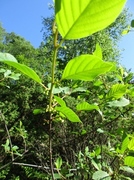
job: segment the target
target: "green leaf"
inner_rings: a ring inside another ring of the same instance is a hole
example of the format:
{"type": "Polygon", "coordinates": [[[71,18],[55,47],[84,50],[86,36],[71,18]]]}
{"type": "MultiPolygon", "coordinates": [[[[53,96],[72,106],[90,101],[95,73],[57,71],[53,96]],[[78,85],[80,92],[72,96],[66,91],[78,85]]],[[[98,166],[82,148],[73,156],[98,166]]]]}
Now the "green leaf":
{"type": "Polygon", "coordinates": [[[90,111],[95,110],[99,110],[99,107],[97,105],[86,103],[88,102],[83,102],[79,104],[78,104],[76,108],[77,108],[78,111],[85,110],[90,111]]]}
{"type": "Polygon", "coordinates": [[[124,160],[124,164],[131,167],[134,167],[134,157],[130,156],[127,156],[124,160]]]}
{"type": "Polygon", "coordinates": [[[129,150],[130,150],[134,151],[134,136],[130,141],[128,145],[129,150]]]}
{"type": "Polygon", "coordinates": [[[118,99],[120,98],[126,93],[127,89],[127,85],[121,84],[116,84],[111,87],[113,88],[111,88],[106,96],[107,99],[113,98],[118,99]]]}
{"type": "Polygon", "coordinates": [[[134,87],[131,87],[127,92],[130,96],[134,97],[134,87]]]}
{"type": "Polygon", "coordinates": [[[121,169],[119,170],[122,170],[129,173],[134,174],[134,170],[131,168],[127,166],[123,166],[119,168],[121,169]]]}
{"type": "Polygon", "coordinates": [[[134,20],[132,20],[131,23],[131,27],[134,28],[134,20]]]}
{"type": "Polygon", "coordinates": [[[117,17],[121,12],[126,2],[126,0],[111,0],[113,1],[105,0],[106,1],[98,0],[84,0],[86,1],[78,0],[56,0],[55,2],[55,6],[56,22],[58,26],[58,29],[60,33],[64,39],[75,39],[85,37],[90,35],[105,28],[113,22],[114,22],[117,17]]]}
{"type": "Polygon", "coordinates": [[[96,49],[93,54],[94,55],[101,59],[102,59],[102,50],[100,46],[98,45],[100,44],[96,44],[96,49]]]}
{"type": "Polygon", "coordinates": [[[21,72],[26,75],[30,78],[39,83],[41,83],[41,80],[34,70],[33,70],[27,66],[23,64],[18,63],[14,56],[10,55],[12,54],[4,53],[0,53],[0,61],[10,66],[15,68],[21,72]]]}
{"type": "Polygon", "coordinates": [[[61,98],[57,96],[54,96],[55,100],[62,106],[66,106],[66,105],[65,101],[61,98]]]}
{"type": "Polygon", "coordinates": [[[57,169],[60,169],[62,165],[62,158],[60,157],[59,156],[56,160],[55,164],[57,169]]]}
{"type": "Polygon", "coordinates": [[[125,98],[121,98],[120,100],[116,100],[114,101],[108,102],[109,106],[120,107],[126,106],[130,104],[130,101],[129,100],[125,98]]]}
{"type": "Polygon", "coordinates": [[[17,63],[18,62],[6,61],[2,61],[5,63],[10,66],[14,67],[15,68],[21,72],[26,75],[30,78],[39,83],[41,83],[41,80],[34,70],[23,64],[17,63]]]}
{"type": "Polygon", "coordinates": [[[34,109],[33,112],[34,115],[41,114],[42,112],[42,110],[40,109],[34,109]]]}
{"type": "Polygon", "coordinates": [[[64,106],[62,107],[56,107],[55,109],[63,114],[72,122],[81,122],[81,121],[74,111],[68,107],[64,106]]]}
{"type": "Polygon", "coordinates": [[[11,73],[11,70],[6,70],[4,74],[4,77],[8,77],[11,73]]]}
{"type": "Polygon", "coordinates": [[[1,53],[0,51],[0,61],[8,61],[17,62],[16,58],[10,54],[8,53],[1,53]]]}
{"type": "Polygon", "coordinates": [[[105,62],[103,61],[99,58],[93,55],[82,55],[80,56],[75,58],[69,61],[65,68],[63,72],[62,79],[72,79],[77,80],[90,81],[94,79],[97,76],[101,74],[105,74],[105,73],[110,71],[113,68],[114,64],[115,63],[105,62]]]}
{"type": "Polygon", "coordinates": [[[120,153],[123,154],[124,154],[125,151],[128,147],[129,142],[129,138],[130,137],[126,136],[122,143],[120,153]]]}
{"type": "Polygon", "coordinates": [[[18,73],[13,73],[7,78],[10,78],[15,80],[19,80],[19,77],[22,75],[18,73]]]}
{"type": "Polygon", "coordinates": [[[94,179],[92,180],[102,180],[104,178],[109,177],[109,174],[107,172],[100,170],[98,171],[97,171],[94,173],[92,178],[94,179]]]}

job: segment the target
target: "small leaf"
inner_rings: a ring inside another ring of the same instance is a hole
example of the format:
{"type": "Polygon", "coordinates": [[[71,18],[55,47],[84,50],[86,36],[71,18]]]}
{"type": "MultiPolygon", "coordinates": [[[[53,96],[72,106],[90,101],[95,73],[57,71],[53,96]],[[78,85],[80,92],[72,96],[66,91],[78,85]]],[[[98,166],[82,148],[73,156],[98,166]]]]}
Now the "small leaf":
{"type": "Polygon", "coordinates": [[[128,145],[129,150],[130,150],[134,151],[134,136],[130,141],[128,145]]]}
{"type": "Polygon", "coordinates": [[[66,105],[65,101],[61,98],[57,96],[54,96],[54,97],[58,103],[62,106],[66,106],[66,105]]]}
{"type": "Polygon", "coordinates": [[[18,73],[13,73],[7,78],[10,78],[15,80],[19,80],[19,77],[22,75],[18,73]]]}
{"type": "Polygon", "coordinates": [[[64,106],[62,107],[56,107],[55,109],[60,112],[64,114],[71,122],[81,122],[81,121],[74,111],[68,107],[64,106]]]}
{"type": "Polygon", "coordinates": [[[124,164],[131,167],[134,167],[134,157],[132,156],[127,156],[124,160],[124,164]]]}
{"type": "Polygon", "coordinates": [[[131,27],[134,28],[134,20],[132,20],[131,23],[131,27]]]}
{"type": "Polygon", "coordinates": [[[107,172],[100,170],[98,171],[97,171],[94,173],[92,178],[94,179],[92,180],[102,180],[104,178],[109,177],[109,174],[107,172]]]}
{"type": "Polygon", "coordinates": [[[6,70],[4,74],[4,77],[8,77],[11,73],[11,70],[6,70]]]}
{"type": "Polygon", "coordinates": [[[102,50],[100,46],[98,45],[100,44],[96,44],[96,49],[93,54],[94,55],[101,59],[102,61],[102,50]]]}
{"type": "Polygon", "coordinates": [[[130,101],[129,100],[125,98],[121,98],[120,100],[117,100],[109,102],[108,103],[110,107],[114,106],[115,107],[122,107],[126,106],[130,104],[130,101]]]}
{"type": "Polygon", "coordinates": [[[123,154],[124,154],[125,151],[128,147],[129,142],[129,138],[130,137],[126,136],[122,143],[120,153],[123,154]]]}
{"type": "Polygon", "coordinates": [[[90,81],[92,80],[99,75],[104,74],[112,69],[114,65],[114,63],[106,62],[103,61],[99,58],[93,55],[81,55],[69,61],[65,68],[63,72],[62,79],[72,79],[77,80],[90,81]]]}
{"type": "Polygon", "coordinates": [[[56,160],[55,164],[57,169],[60,169],[62,165],[62,158],[60,157],[59,156],[56,160]]]}
{"type": "Polygon", "coordinates": [[[97,110],[98,112],[99,108],[97,105],[92,105],[86,102],[81,102],[83,103],[78,104],[76,108],[77,108],[78,111],[83,110],[92,111],[93,110],[97,110]]]}
{"type": "Polygon", "coordinates": [[[42,112],[42,110],[40,109],[34,109],[33,112],[34,115],[41,114],[42,112]]]}
{"type": "Polygon", "coordinates": [[[106,96],[107,99],[112,98],[119,99],[120,98],[126,93],[127,89],[127,85],[121,84],[116,84],[111,87],[113,88],[111,88],[106,96]]]}

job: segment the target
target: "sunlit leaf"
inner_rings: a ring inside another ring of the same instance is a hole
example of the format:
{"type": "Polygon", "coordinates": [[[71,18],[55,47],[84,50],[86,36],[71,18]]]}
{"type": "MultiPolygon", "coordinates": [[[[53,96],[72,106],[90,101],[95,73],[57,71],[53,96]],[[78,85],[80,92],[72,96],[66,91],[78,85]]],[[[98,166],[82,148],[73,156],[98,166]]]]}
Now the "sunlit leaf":
{"type": "Polygon", "coordinates": [[[78,111],[83,110],[91,111],[94,110],[99,110],[99,107],[97,105],[86,103],[88,102],[83,102],[79,104],[78,103],[77,107],[76,107],[78,111]]]}
{"type": "Polygon", "coordinates": [[[116,84],[111,87],[113,88],[111,88],[106,96],[106,98],[109,98],[107,99],[112,98],[119,99],[120,98],[126,93],[127,89],[127,85],[121,84],[116,84]]]}
{"type": "Polygon", "coordinates": [[[98,45],[100,44],[96,44],[96,49],[93,54],[99,58],[102,59],[102,50],[100,46],[98,45]]]}
{"type": "Polygon", "coordinates": [[[124,160],[124,164],[131,167],[134,167],[134,157],[132,156],[127,156],[124,160]]]}
{"type": "Polygon", "coordinates": [[[114,66],[114,63],[106,62],[103,61],[99,58],[93,55],[82,55],[80,56],[75,58],[69,61],[64,70],[62,77],[62,79],[72,79],[77,80],[90,81],[94,79],[97,76],[101,74],[105,74],[105,73],[110,71],[114,66]]]}
{"type": "Polygon", "coordinates": [[[134,136],[130,141],[128,145],[129,150],[130,150],[134,151],[134,136]]]}
{"type": "Polygon", "coordinates": [[[115,21],[115,20],[122,10],[125,4],[126,0],[111,0],[113,1],[105,0],[106,1],[98,0],[83,0],[85,1],[79,0],[56,0],[55,3],[56,22],[58,26],[58,29],[60,33],[64,39],[75,39],[85,37],[105,28],[113,22],[115,21]]]}
{"type": "Polygon", "coordinates": [[[114,101],[108,102],[109,106],[121,107],[126,106],[130,104],[130,101],[129,100],[125,98],[121,98],[120,100],[116,100],[114,101]]]}
{"type": "Polygon", "coordinates": [[[41,80],[34,70],[23,64],[21,64],[16,62],[6,61],[2,61],[5,63],[10,66],[14,67],[15,68],[21,72],[26,75],[30,78],[39,83],[41,83],[41,80]]]}
{"type": "Polygon", "coordinates": [[[120,153],[124,154],[125,151],[128,147],[129,142],[129,138],[130,137],[126,136],[122,143],[120,153]]]}
{"type": "Polygon", "coordinates": [[[81,121],[74,111],[68,107],[64,106],[62,107],[56,107],[55,109],[60,112],[64,114],[67,118],[69,120],[72,122],[81,122],[81,121]]]}
{"type": "Polygon", "coordinates": [[[15,68],[21,72],[26,75],[30,78],[39,83],[41,83],[41,80],[34,70],[23,64],[18,63],[14,56],[10,55],[12,54],[6,53],[0,53],[0,61],[10,66],[15,68]]]}
{"type": "Polygon", "coordinates": [[[66,105],[65,101],[61,98],[57,96],[54,96],[55,100],[62,106],[66,106],[66,105]]]}
{"type": "Polygon", "coordinates": [[[56,160],[55,164],[57,169],[60,169],[62,165],[62,158],[60,157],[59,156],[56,160]]]}

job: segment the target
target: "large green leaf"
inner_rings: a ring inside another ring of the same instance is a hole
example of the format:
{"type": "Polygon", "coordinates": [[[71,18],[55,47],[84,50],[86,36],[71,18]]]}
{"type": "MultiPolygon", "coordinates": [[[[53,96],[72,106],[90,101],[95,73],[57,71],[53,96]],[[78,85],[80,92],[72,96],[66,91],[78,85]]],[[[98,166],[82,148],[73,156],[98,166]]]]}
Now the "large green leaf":
{"type": "Polygon", "coordinates": [[[58,26],[58,29],[60,33],[64,39],[75,39],[85,37],[105,28],[113,22],[115,21],[115,20],[122,10],[126,2],[126,0],[111,0],[113,1],[107,0],[59,0],[55,0],[55,4],[56,22],[58,26]]]}
{"type": "Polygon", "coordinates": [[[99,110],[99,107],[97,105],[86,103],[88,102],[83,102],[79,104],[78,104],[76,108],[77,108],[78,112],[80,110],[85,110],[90,111],[95,110],[99,110]]]}
{"type": "Polygon", "coordinates": [[[10,66],[15,68],[21,72],[26,75],[30,78],[39,83],[41,83],[41,80],[34,70],[23,64],[18,63],[16,59],[11,54],[5,53],[0,53],[0,61],[10,66]]]}
{"type": "Polygon", "coordinates": [[[90,81],[94,79],[97,76],[101,74],[104,74],[109,71],[114,67],[114,63],[106,62],[105,62],[101,60],[97,56],[93,55],[91,55],[85,54],[87,55],[82,55],[75,58],[69,61],[64,70],[62,77],[62,79],[72,79],[77,80],[90,81]]]}
{"type": "Polygon", "coordinates": [[[62,107],[56,107],[55,109],[63,114],[72,122],[81,122],[81,121],[74,111],[68,107],[64,106],[62,107]]]}
{"type": "Polygon", "coordinates": [[[124,160],[124,164],[131,167],[134,167],[134,157],[132,156],[127,156],[124,160]]]}
{"type": "Polygon", "coordinates": [[[127,85],[121,84],[116,84],[112,86],[112,87],[106,96],[106,98],[109,98],[107,99],[112,98],[119,99],[120,98],[126,93],[127,89],[127,85]]]}

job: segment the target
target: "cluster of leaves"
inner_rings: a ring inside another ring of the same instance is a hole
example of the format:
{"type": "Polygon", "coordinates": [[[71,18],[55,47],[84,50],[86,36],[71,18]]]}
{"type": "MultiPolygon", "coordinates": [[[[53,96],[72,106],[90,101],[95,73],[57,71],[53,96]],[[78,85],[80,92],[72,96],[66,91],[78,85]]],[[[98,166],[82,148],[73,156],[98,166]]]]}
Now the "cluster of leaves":
{"type": "Polygon", "coordinates": [[[120,12],[125,2],[122,0],[118,4],[113,0],[110,4],[108,0],[101,4],[101,9],[97,8],[100,2],[95,0],[84,2],[79,1],[76,9],[76,2],[61,0],[63,1],[55,1],[55,6],[56,24],[54,23],[53,28],[45,42],[38,49],[34,49],[31,45],[22,38],[12,33],[6,35],[1,42],[1,54],[0,52],[2,86],[0,95],[1,97],[0,107],[1,111],[1,141],[2,151],[0,155],[1,171],[1,177],[4,179],[67,179],[92,179],[96,180],[107,179],[132,179],[134,175],[133,164],[134,143],[133,130],[133,112],[134,90],[132,80],[133,74],[118,66],[117,59],[118,54],[113,42],[127,25],[125,24],[127,17],[122,14],[112,26],[105,29],[103,29],[112,23],[120,12]],[[18,70],[33,80],[34,82],[24,76],[20,76],[17,71],[11,68],[18,70]],[[122,26],[118,32],[115,27],[119,25],[121,22],[122,26]],[[101,11],[105,12],[100,16],[101,11]],[[79,40],[76,38],[85,38],[79,40]],[[54,44],[51,43],[54,38],[54,44]],[[106,48],[109,43],[109,49],[106,48]],[[57,35],[60,31],[60,36],[57,35]],[[112,53],[108,53],[112,50],[112,53]],[[82,10],[84,11],[81,15],[82,10]]]}

